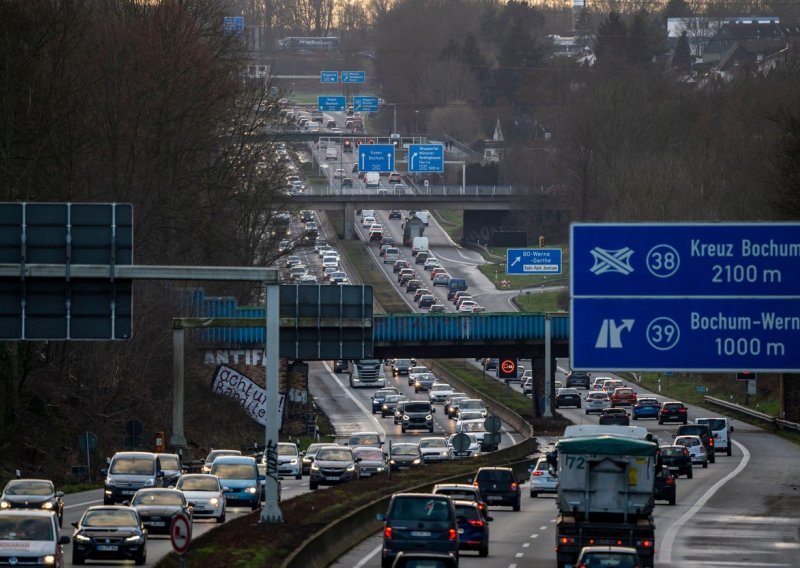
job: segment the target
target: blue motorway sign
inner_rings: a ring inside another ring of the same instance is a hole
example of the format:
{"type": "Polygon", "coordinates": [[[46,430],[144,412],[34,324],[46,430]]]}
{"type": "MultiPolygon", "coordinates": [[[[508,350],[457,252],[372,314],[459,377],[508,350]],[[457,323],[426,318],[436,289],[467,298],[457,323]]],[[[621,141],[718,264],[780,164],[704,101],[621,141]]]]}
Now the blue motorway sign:
{"type": "Polygon", "coordinates": [[[318,111],[344,111],[346,108],[346,96],[318,96],[318,111]]]}
{"type": "Polygon", "coordinates": [[[320,71],[320,83],[338,83],[339,77],[338,71],[320,71]]]}
{"type": "Polygon", "coordinates": [[[571,230],[571,291],[573,296],[622,297],[702,296],[707,297],[735,296],[755,297],[800,296],[800,223],[701,223],[697,224],[573,224],[571,230]]]}
{"type": "Polygon", "coordinates": [[[365,83],[365,71],[341,71],[341,83],[365,83]]]}
{"type": "Polygon", "coordinates": [[[353,96],[354,109],[355,111],[372,112],[377,112],[379,109],[379,102],[378,97],[374,96],[353,96]]]}
{"type": "Polygon", "coordinates": [[[367,144],[363,143],[358,145],[358,168],[360,172],[367,172],[371,171],[384,172],[390,172],[394,170],[394,165],[395,157],[394,153],[395,147],[391,144],[367,144]]]}
{"type": "Polygon", "coordinates": [[[555,248],[532,248],[528,249],[507,249],[506,272],[509,275],[540,275],[561,274],[563,265],[562,260],[562,250],[555,248]]]}
{"type": "Polygon", "coordinates": [[[442,144],[409,144],[408,151],[408,172],[444,172],[444,152],[442,144]]]}
{"type": "Polygon", "coordinates": [[[800,360],[796,348],[800,343],[800,298],[786,299],[760,298],[637,299],[627,298],[572,298],[571,305],[570,353],[572,368],[577,370],[690,371],[736,372],[745,369],[755,372],[800,372],[800,360]]]}
{"type": "Polygon", "coordinates": [[[241,15],[236,17],[224,17],[224,33],[235,33],[239,34],[243,33],[244,29],[244,19],[241,15]]]}

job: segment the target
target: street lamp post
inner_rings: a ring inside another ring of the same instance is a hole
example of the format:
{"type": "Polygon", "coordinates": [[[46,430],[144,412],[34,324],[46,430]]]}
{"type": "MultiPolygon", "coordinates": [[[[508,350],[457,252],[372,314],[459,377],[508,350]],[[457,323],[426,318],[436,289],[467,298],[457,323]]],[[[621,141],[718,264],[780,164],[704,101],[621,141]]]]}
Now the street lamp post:
{"type": "Polygon", "coordinates": [[[419,110],[415,110],[416,124],[416,136],[419,137],[419,110]]]}

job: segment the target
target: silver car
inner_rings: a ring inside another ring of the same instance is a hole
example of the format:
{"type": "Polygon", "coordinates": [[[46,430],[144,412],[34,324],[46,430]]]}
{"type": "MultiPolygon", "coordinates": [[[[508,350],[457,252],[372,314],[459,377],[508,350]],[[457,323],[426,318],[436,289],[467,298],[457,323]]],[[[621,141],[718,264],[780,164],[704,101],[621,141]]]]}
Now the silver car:
{"type": "Polygon", "coordinates": [[[595,413],[602,413],[603,410],[607,408],[611,408],[611,401],[608,393],[601,391],[591,391],[586,396],[584,405],[586,414],[595,413]]]}
{"type": "Polygon", "coordinates": [[[702,440],[698,435],[680,435],[675,438],[674,445],[680,445],[684,446],[689,450],[693,464],[702,464],[702,468],[707,468],[708,464],[709,458],[702,440]]]}
{"type": "Polygon", "coordinates": [[[558,477],[550,471],[550,466],[546,458],[541,457],[531,469],[530,474],[530,497],[535,498],[541,493],[556,493],[558,489],[558,477]]]}

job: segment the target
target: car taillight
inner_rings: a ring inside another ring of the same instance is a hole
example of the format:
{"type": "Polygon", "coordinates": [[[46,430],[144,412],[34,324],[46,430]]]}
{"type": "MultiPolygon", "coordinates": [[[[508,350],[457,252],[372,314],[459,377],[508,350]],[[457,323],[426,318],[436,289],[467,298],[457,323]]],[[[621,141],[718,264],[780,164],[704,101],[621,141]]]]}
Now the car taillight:
{"type": "Polygon", "coordinates": [[[518,484],[516,482],[512,482],[511,484],[511,488],[512,490],[516,490],[518,488],[518,484]]]}
{"type": "Polygon", "coordinates": [[[480,520],[470,520],[468,521],[470,525],[481,527],[484,526],[484,521],[480,520]]]}
{"type": "Polygon", "coordinates": [[[474,481],[473,483],[473,487],[478,488],[478,486],[479,486],[477,481],[474,481]]]}
{"type": "Polygon", "coordinates": [[[576,540],[572,537],[563,536],[558,539],[559,544],[566,545],[574,544],[576,540]]]}
{"type": "Polygon", "coordinates": [[[642,548],[647,548],[645,549],[653,548],[654,544],[652,540],[647,539],[645,540],[640,540],[636,542],[636,546],[642,548]]]}
{"type": "Polygon", "coordinates": [[[449,540],[456,540],[457,538],[457,530],[455,529],[449,529],[448,534],[449,540]]]}
{"type": "Polygon", "coordinates": [[[713,438],[709,438],[709,445],[710,447],[714,447],[714,442],[713,438]]]}
{"type": "Polygon", "coordinates": [[[393,530],[392,527],[385,527],[384,530],[384,538],[388,538],[388,539],[392,538],[392,534],[393,530]]]}
{"type": "Polygon", "coordinates": [[[685,413],[687,412],[685,408],[681,408],[677,411],[680,413],[685,413]]]}
{"type": "Polygon", "coordinates": [[[535,471],[531,474],[534,476],[540,476],[544,475],[542,471],[535,471]]]}
{"type": "Polygon", "coordinates": [[[670,478],[667,478],[666,483],[668,485],[672,485],[674,483],[674,479],[672,477],[668,477],[670,478]]]}
{"type": "Polygon", "coordinates": [[[689,455],[689,451],[688,449],[684,447],[683,452],[684,455],[687,456],[689,455]]]}

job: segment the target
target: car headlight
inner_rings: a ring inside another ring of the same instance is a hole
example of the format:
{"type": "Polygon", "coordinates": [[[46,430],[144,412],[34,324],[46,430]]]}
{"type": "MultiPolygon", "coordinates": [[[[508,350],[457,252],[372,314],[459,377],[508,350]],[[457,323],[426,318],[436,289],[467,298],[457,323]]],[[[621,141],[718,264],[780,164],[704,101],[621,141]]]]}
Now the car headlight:
{"type": "Polygon", "coordinates": [[[412,462],[414,466],[415,465],[419,465],[421,462],[421,460],[422,459],[418,458],[412,462]]]}
{"type": "Polygon", "coordinates": [[[379,473],[384,471],[384,467],[382,466],[380,466],[376,468],[376,471],[379,472],[379,473]]]}
{"type": "Polygon", "coordinates": [[[11,504],[9,502],[5,501],[0,501],[0,509],[7,509],[11,508],[11,504]]]}
{"type": "Polygon", "coordinates": [[[251,494],[255,494],[257,490],[257,488],[253,486],[252,486],[245,488],[245,492],[251,494]]]}
{"type": "Polygon", "coordinates": [[[144,483],[144,487],[151,487],[155,485],[155,479],[149,479],[144,483]]]}
{"type": "Polygon", "coordinates": [[[313,461],[311,458],[305,457],[302,459],[303,464],[309,464],[313,461]]]}
{"type": "Polygon", "coordinates": [[[213,498],[209,499],[209,504],[213,506],[217,506],[220,502],[219,498],[215,497],[211,497],[213,498]]]}
{"type": "Polygon", "coordinates": [[[427,422],[428,421],[432,420],[432,415],[427,415],[426,418],[427,422]]]}
{"type": "Polygon", "coordinates": [[[299,461],[295,458],[292,458],[290,462],[291,465],[296,465],[298,462],[299,461]]]}
{"type": "Polygon", "coordinates": [[[141,542],[142,538],[140,535],[135,535],[125,538],[125,542],[141,542]]]}
{"type": "Polygon", "coordinates": [[[388,463],[391,465],[395,465],[396,464],[395,460],[391,459],[390,459],[388,463]]]}
{"type": "Polygon", "coordinates": [[[76,534],[74,537],[74,540],[80,542],[90,542],[91,540],[90,538],[84,535],[80,534],[76,534]]]}
{"type": "Polygon", "coordinates": [[[403,415],[402,419],[405,421],[408,421],[409,420],[409,416],[407,415],[403,415]]]}
{"type": "Polygon", "coordinates": [[[348,472],[354,472],[355,470],[355,464],[354,464],[350,466],[345,470],[348,472]]]}
{"type": "Polygon", "coordinates": [[[47,510],[52,510],[54,506],[53,503],[48,501],[49,502],[46,502],[42,503],[41,508],[47,510]]]}
{"type": "Polygon", "coordinates": [[[106,476],[105,485],[108,486],[115,486],[115,481],[112,477],[108,476],[107,478],[106,476]]]}
{"type": "Polygon", "coordinates": [[[312,463],[311,467],[311,471],[319,471],[319,469],[320,469],[318,465],[314,463],[312,463]]]}
{"type": "Polygon", "coordinates": [[[47,555],[42,558],[42,563],[45,565],[51,566],[55,565],[56,561],[56,559],[55,555],[47,555]]]}

